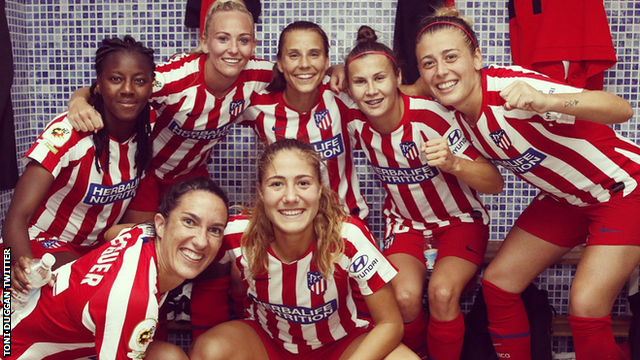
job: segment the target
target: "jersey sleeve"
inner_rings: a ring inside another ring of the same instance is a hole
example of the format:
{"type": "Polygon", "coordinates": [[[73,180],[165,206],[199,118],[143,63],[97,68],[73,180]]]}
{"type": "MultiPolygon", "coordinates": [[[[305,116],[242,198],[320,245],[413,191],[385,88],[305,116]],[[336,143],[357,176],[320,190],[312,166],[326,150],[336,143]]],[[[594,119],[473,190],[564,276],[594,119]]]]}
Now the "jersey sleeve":
{"type": "Polygon", "coordinates": [[[54,119],[40,135],[30,149],[26,152],[23,160],[25,164],[31,161],[36,161],[48,170],[56,178],[60,173],[63,168],[69,165],[70,157],[70,153],[75,145],[81,137],[73,129],[71,125],[66,119],[66,113],[54,119]]]}
{"type": "Polygon", "coordinates": [[[343,236],[345,239],[345,254],[348,259],[348,264],[347,269],[349,276],[355,280],[362,294],[366,296],[374,293],[392,280],[397,275],[397,270],[375,245],[376,241],[370,231],[361,223],[355,219],[343,223],[343,236]]]}
{"type": "Polygon", "coordinates": [[[109,281],[91,300],[88,311],[95,324],[96,351],[100,360],[110,360],[136,358],[142,358],[152,340],[157,326],[158,312],[157,287],[157,269],[154,257],[150,255],[153,247],[153,242],[144,247],[144,241],[139,241],[134,245],[129,247],[123,255],[122,264],[114,277],[103,281],[109,281]]]}

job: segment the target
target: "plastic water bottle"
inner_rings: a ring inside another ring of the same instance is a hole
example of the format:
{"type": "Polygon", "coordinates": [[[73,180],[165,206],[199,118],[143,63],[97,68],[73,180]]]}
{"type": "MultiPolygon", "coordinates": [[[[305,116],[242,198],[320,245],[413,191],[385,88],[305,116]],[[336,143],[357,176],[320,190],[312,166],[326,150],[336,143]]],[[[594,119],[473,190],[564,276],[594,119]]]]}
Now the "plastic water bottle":
{"type": "Polygon", "coordinates": [[[438,252],[436,240],[431,236],[425,236],[424,244],[423,249],[423,253],[424,255],[426,268],[429,273],[433,271],[438,252]]]}
{"type": "Polygon", "coordinates": [[[23,308],[24,308],[30,297],[37,291],[48,283],[52,276],[52,271],[51,269],[55,262],[55,257],[51,254],[48,253],[43,255],[42,259],[31,259],[30,273],[26,276],[32,287],[28,294],[25,294],[20,292],[16,295],[12,297],[11,305],[12,307],[12,313],[23,308]]]}

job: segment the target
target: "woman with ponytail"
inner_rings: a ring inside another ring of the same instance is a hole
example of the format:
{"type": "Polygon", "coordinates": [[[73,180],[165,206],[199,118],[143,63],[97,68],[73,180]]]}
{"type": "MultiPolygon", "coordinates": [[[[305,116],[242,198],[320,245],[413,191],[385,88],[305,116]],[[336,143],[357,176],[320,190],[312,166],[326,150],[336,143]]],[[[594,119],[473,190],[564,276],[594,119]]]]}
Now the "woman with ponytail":
{"type": "Polygon", "coordinates": [[[105,39],[96,53],[95,64],[97,79],[91,88],[92,104],[105,120],[105,126],[95,134],[75,132],[64,114],[53,119],[25,155],[27,166],[18,183],[2,231],[4,247],[11,248],[12,266],[12,289],[26,292],[30,287],[24,274],[31,258],[41,258],[44,253],[52,253],[56,258],[56,268],[75,259],[102,244],[105,231],[118,222],[135,194],[141,178],[151,157],[150,124],[151,111],[148,100],[151,93],[155,67],[153,51],[126,35],[123,40],[117,38],[105,39]]]}
{"type": "Polygon", "coordinates": [[[457,360],[460,355],[464,332],[464,323],[459,304],[459,298],[465,287],[473,279],[482,262],[488,239],[488,215],[476,192],[497,193],[502,190],[503,180],[498,170],[475,150],[462,134],[452,112],[430,99],[407,96],[398,90],[401,80],[401,71],[391,50],[386,46],[371,39],[371,31],[360,31],[362,39],[345,59],[349,93],[364,115],[351,121],[346,125],[356,147],[362,149],[387,192],[383,211],[387,225],[383,252],[400,272],[392,281],[394,293],[399,305],[405,327],[403,343],[425,358],[429,352],[430,359],[445,360],[457,360]],[[427,265],[432,272],[427,288],[430,317],[428,322],[422,304],[427,265]],[[429,248],[438,249],[435,263],[425,264],[424,250],[435,251],[429,248]]]}

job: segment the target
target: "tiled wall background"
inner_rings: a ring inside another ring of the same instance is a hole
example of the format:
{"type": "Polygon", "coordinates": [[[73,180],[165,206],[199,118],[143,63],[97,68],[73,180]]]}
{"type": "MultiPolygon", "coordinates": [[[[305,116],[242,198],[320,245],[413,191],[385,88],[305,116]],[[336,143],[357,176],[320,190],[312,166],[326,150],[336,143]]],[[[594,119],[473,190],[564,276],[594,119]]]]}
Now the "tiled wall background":
{"type": "MultiPolygon", "coordinates": [[[[70,93],[79,86],[89,86],[94,76],[92,69],[94,51],[102,38],[130,34],[155,49],[158,62],[177,52],[192,49],[197,43],[198,33],[196,29],[186,29],[183,25],[186,0],[140,0],[135,4],[125,0],[75,0],[7,0],[5,9],[9,22],[13,46],[15,77],[12,96],[14,107],[18,157],[22,155],[53,116],[65,110],[70,93]]],[[[392,46],[396,0],[345,1],[341,0],[298,0],[294,1],[262,0],[263,11],[258,26],[258,56],[274,60],[279,30],[294,20],[314,21],[323,27],[331,39],[331,64],[340,63],[353,45],[358,27],[363,24],[371,25],[378,33],[380,41],[392,46]]],[[[629,100],[636,112],[632,120],[615,128],[640,145],[640,109],[638,99],[640,32],[640,2],[627,0],[604,0],[619,63],[606,72],[605,89],[629,100]]],[[[258,152],[252,132],[238,127],[217,149],[210,167],[213,176],[225,187],[234,203],[243,203],[249,200],[255,179],[253,164],[258,152]]],[[[511,62],[509,46],[507,0],[462,1],[457,0],[456,4],[475,24],[484,54],[485,63],[507,64],[511,62]]],[[[519,214],[537,192],[525,184],[506,173],[505,191],[501,195],[484,197],[492,216],[491,240],[502,240],[519,214]]],[[[540,287],[549,291],[552,304],[560,314],[567,314],[569,284],[576,267],[557,265],[544,272],[537,281],[540,287]]],[[[381,208],[383,194],[360,155],[357,160],[364,185],[362,189],[373,208],[369,220],[376,234],[382,234],[381,208]]],[[[11,191],[0,192],[0,222],[4,219],[12,195],[11,191]]],[[[614,307],[614,314],[623,314],[627,311],[626,288],[614,307]]],[[[555,339],[555,351],[571,350],[572,345],[569,339],[555,339]]],[[[473,295],[464,298],[464,309],[468,308],[473,295]]]]}

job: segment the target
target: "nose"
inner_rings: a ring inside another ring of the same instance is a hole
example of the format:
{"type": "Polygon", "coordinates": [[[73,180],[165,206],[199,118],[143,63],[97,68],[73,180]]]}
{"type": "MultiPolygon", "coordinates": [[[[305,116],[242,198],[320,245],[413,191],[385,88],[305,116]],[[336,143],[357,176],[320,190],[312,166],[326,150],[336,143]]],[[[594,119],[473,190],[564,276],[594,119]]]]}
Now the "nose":
{"type": "Polygon", "coordinates": [[[372,82],[367,82],[367,84],[365,92],[366,95],[372,95],[376,94],[378,90],[374,83],[372,82]]]}
{"type": "Polygon", "coordinates": [[[436,74],[441,75],[446,75],[449,71],[447,66],[446,63],[442,62],[438,62],[436,65],[436,74]]]}
{"type": "Polygon", "coordinates": [[[207,246],[208,242],[208,229],[205,227],[201,227],[196,232],[193,237],[192,242],[196,250],[201,250],[205,248],[207,246]]]}
{"type": "Polygon", "coordinates": [[[309,67],[310,66],[310,62],[308,57],[304,55],[302,55],[300,61],[300,67],[305,68],[309,67]]]}
{"type": "Polygon", "coordinates": [[[239,48],[237,42],[235,41],[230,41],[230,44],[229,53],[234,54],[236,54],[237,53],[239,48]]]}
{"type": "Polygon", "coordinates": [[[122,83],[121,92],[124,94],[129,94],[133,93],[133,85],[132,80],[126,80],[122,83]]]}
{"type": "Polygon", "coordinates": [[[286,203],[295,203],[299,201],[299,197],[295,188],[293,187],[287,187],[284,194],[283,198],[283,202],[286,203]]]}

